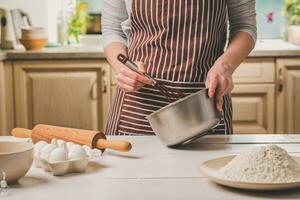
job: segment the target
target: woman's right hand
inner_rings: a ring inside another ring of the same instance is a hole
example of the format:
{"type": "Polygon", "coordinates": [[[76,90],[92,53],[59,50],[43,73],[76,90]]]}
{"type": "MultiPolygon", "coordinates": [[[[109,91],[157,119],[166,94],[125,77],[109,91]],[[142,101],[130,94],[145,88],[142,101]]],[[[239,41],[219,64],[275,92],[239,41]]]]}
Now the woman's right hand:
{"type": "MultiPolygon", "coordinates": [[[[152,83],[152,81],[146,77],[135,72],[125,66],[122,66],[118,72],[116,77],[117,79],[117,84],[123,91],[128,92],[133,92],[139,89],[145,85],[147,84],[151,85],[152,83]]],[[[146,72],[146,67],[144,63],[140,62],[135,62],[139,69],[139,71],[143,73],[146,72]]]]}

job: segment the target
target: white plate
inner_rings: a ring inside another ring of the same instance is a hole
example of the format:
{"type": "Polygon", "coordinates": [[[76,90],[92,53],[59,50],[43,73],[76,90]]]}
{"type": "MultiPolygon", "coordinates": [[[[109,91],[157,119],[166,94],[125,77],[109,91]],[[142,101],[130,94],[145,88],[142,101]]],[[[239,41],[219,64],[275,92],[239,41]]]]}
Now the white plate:
{"type": "MultiPolygon", "coordinates": [[[[236,155],[230,155],[228,156],[220,157],[203,162],[200,167],[200,172],[205,176],[211,180],[221,185],[222,185],[234,188],[250,190],[276,190],[289,189],[293,188],[300,187],[300,182],[275,183],[266,183],[246,182],[232,181],[216,177],[217,172],[220,168],[224,166],[233,159],[236,155]]],[[[300,157],[295,156],[291,156],[299,163],[300,163],[300,157]]]]}

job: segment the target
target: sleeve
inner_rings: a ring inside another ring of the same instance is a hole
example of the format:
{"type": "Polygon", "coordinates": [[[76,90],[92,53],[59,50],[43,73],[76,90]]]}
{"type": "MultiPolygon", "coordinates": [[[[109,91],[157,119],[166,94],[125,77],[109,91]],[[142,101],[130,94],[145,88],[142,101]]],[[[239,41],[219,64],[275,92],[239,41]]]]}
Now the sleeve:
{"type": "Polygon", "coordinates": [[[249,34],[256,43],[257,36],[256,17],[255,0],[228,0],[227,6],[228,6],[229,27],[230,33],[230,39],[238,32],[245,32],[249,34]]]}
{"type": "Polygon", "coordinates": [[[118,42],[122,43],[127,46],[127,38],[125,34],[122,29],[122,23],[128,19],[128,14],[126,8],[126,6],[124,0],[103,0],[101,14],[102,12],[102,32],[103,48],[104,48],[108,45],[113,42],[118,42]]]}

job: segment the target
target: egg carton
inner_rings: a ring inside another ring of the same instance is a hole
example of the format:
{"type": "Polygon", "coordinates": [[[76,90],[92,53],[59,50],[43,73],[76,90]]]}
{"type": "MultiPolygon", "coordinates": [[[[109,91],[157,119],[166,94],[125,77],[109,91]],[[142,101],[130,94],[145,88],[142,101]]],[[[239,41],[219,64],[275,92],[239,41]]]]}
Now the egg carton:
{"type": "Polygon", "coordinates": [[[100,157],[102,152],[101,150],[96,149],[92,149],[86,145],[82,146],[77,144],[73,144],[67,147],[66,141],[59,140],[53,139],[50,144],[43,141],[39,142],[35,144],[35,150],[36,150],[34,158],[34,163],[37,168],[42,168],[46,171],[51,173],[56,176],[60,176],[65,175],[69,173],[83,173],[86,169],[90,158],[100,157]],[[53,151],[57,150],[56,155],[53,151]],[[77,148],[72,150],[73,146],[77,148]],[[53,156],[51,160],[51,158],[53,152],[53,156]]]}
{"type": "Polygon", "coordinates": [[[55,176],[62,176],[71,173],[81,173],[85,172],[86,169],[89,161],[89,158],[85,158],[73,159],[70,160],[53,162],[54,163],[48,162],[49,161],[43,159],[35,158],[35,165],[39,167],[41,167],[46,171],[50,172],[55,176]]]}

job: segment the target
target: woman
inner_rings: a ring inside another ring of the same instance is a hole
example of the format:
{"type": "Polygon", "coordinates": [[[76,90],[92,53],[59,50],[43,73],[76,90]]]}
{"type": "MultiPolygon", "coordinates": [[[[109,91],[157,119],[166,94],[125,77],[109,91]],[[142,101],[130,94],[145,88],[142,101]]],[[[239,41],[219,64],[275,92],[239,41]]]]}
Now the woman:
{"type": "Polygon", "coordinates": [[[170,88],[175,88],[188,95],[206,87],[211,98],[216,94],[218,110],[223,112],[223,119],[214,130],[215,133],[232,134],[232,109],[230,93],[233,88],[232,75],[235,70],[255,46],[256,37],[255,0],[104,0],[102,12],[104,49],[107,60],[116,73],[118,85],[106,128],[106,134],[123,135],[155,134],[154,133],[145,117],[169,103],[167,99],[159,93],[159,91],[151,86],[151,81],[127,68],[117,60],[117,55],[121,53],[126,55],[139,66],[139,70],[148,73],[165,84],[170,88]],[[227,36],[227,21],[229,21],[229,44],[224,52],[227,36]]]}

